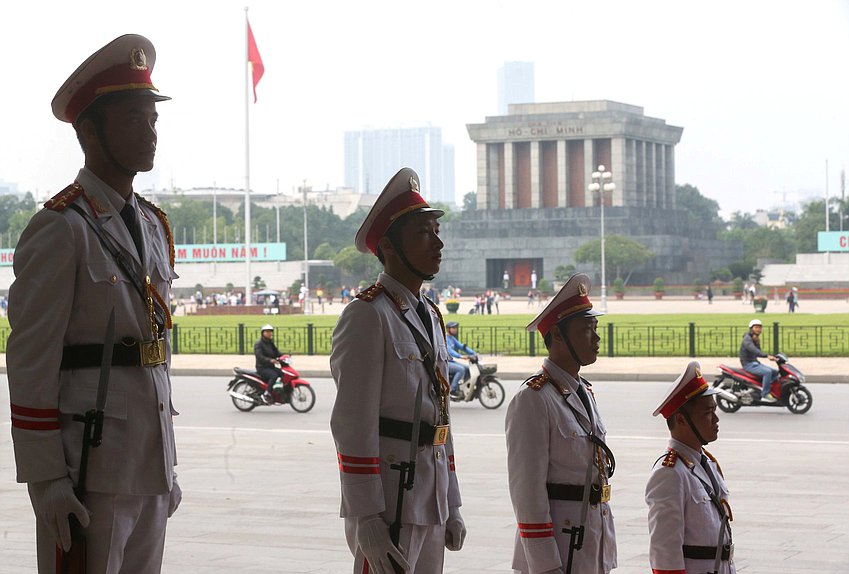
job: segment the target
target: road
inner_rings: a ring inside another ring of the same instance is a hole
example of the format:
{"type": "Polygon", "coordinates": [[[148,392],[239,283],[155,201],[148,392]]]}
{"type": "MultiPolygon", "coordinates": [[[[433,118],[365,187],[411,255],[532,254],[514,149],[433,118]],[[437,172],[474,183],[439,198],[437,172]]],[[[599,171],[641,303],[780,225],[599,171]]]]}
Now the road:
{"type": "MultiPolygon", "coordinates": [[[[313,380],[318,398],[314,410],[300,415],[288,407],[262,408],[248,414],[235,411],[224,391],[226,378],[175,377],[174,404],[181,413],[176,419],[180,482],[184,491],[184,503],[169,525],[163,573],[347,573],[351,562],[338,516],[339,486],[334,445],[328,429],[335,392],[331,379],[313,380]]],[[[849,569],[849,385],[810,385],[815,403],[808,415],[793,415],[784,409],[755,409],[720,415],[720,440],[709,449],[718,457],[731,488],[738,572],[745,573],[846,573],[849,569]]],[[[509,572],[515,524],[507,489],[504,426],[505,406],[489,412],[476,403],[451,406],[458,472],[464,504],[462,511],[469,531],[464,551],[446,554],[445,572],[482,573],[509,572]]],[[[612,501],[618,540],[619,574],[648,572],[646,517],[643,491],[652,463],[665,449],[667,433],[664,422],[650,416],[670,382],[599,382],[594,385],[617,464],[612,501]]],[[[34,523],[24,486],[14,484],[14,465],[7,421],[0,445],[0,554],[4,557],[3,572],[15,574],[34,570],[34,523]]],[[[504,381],[509,401],[521,381],[504,381]]],[[[4,376],[0,402],[8,410],[8,393],[4,376]]]]}

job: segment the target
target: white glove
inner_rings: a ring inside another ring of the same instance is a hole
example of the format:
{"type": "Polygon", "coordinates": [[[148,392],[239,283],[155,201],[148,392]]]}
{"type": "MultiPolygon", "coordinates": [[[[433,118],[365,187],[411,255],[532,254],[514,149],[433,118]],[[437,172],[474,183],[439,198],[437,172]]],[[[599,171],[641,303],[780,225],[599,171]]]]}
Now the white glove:
{"type": "Polygon", "coordinates": [[[55,543],[66,551],[70,549],[72,543],[69,520],[69,514],[74,514],[82,527],[88,527],[90,520],[89,513],[73,492],[73,483],[68,476],[60,478],[34,483],[28,483],[28,489],[32,505],[37,518],[46,526],[55,543]]]}
{"type": "Polygon", "coordinates": [[[405,572],[411,568],[400,549],[395,547],[390,538],[388,525],[377,515],[370,515],[357,518],[357,529],[356,533],[357,543],[369,565],[369,572],[376,574],[394,574],[395,571],[390,561],[390,555],[405,572]]]}
{"type": "Polygon", "coordinates": [[[459,511],[459,507],[449,507],[449,519],[446,524],[445,543],[446,548],[451,551],[458,551],[462,548],[467,531],[463,520],[459,511]]]}
{"type": "Polygon", "coordinates": [[[182,490],[177,482],[177,478],[175,474],[172,484],[172,488],[170,492],[168,514],[168,519],[175,513],[179,506],[182,500],[182,490]]]}

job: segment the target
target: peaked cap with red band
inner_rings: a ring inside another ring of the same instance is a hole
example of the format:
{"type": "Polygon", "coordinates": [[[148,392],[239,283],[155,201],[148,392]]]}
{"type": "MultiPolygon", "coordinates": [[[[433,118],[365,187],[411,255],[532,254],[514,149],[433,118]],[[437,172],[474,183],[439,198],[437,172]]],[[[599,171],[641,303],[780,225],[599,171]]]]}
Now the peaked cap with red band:
{"type": "Polygon", "coordinates": [[[593,310],[589,297],[590,283],[589,277],[583,273],[576,273],[570,277],[554,298],[550,302],[527,327],[527,331],[532,332],[537,329],[544,337],[553,326],[564,319],[572,317],[591,317],[604,315],[603,312],[593,310]]]}
{"type": "Polygon", "coordinates": [[[119,37],[97,51],[84,61],[65,82],[55,95],[51,105],[54,116],[61,121],[74,123],[83,111],[101,96],[112,93],[127,92],[136,95],[153,97],[157,101],[169,100],[169,97],[158,94],[151,80],[151,75],[156,59],[156,52],[151,42],[143,36],[130,34],[119,37]]]}
{"type": "Polygon", "coordinates": [[[684,373],[677,378],[670,388],[660,406],[654,411],[653,416],[661,414],[666,420],[690,400],[697,397],[717,394],[719,390],[708,383],[701,375],[700,362],[692,361],[688,365],[684,373]]]}
{"type": "Polygon", "coordinates": [[[444,215],[444,211],[431,207],[419,193],[419,178],[415,171],[405,167],[392,177],[383,190],[356,234],[355,245],[360,252],[376,254],[378,243],[392,224],[401,217],[409,214],[429,212],[438,218],[444,215]]]}

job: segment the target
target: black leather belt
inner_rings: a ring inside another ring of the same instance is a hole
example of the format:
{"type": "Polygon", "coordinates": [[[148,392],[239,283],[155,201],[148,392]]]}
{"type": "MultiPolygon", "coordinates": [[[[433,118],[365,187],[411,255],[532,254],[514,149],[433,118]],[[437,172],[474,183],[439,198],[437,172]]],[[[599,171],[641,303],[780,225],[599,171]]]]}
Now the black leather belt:
{"type": "MultiPolygon", "coordinates": [[[[133,339],[129,339],[124,342],[113,344],[112,366],[135,367],[150,366],[164,363],[164,352],[161,361],[152,360],[148,357],[143,360],[143,346],[147,353],[155,343],[147,342],[138,342],[133,339]]],[[[60,370],[66,370],[92,368],[97,368],[101,366],[103,350],[103,344],[83,344],[83,345],[64,346],[60,370]]],[[[164,345],[161,339],[158,343],[161,350],[164,350],[164,345]]]]}
{"type": "MultiPolygon", "coordinates": [[[[712,546],[682,545],[683,557],[691,559],[710,560],[715,560],[717,547],[712,546]]],[[[724,545],[722,548],[722,553],[721,560],[725,561],[729,560],[731,549],[731,545],[724,545]]]]}
{"type": "MultiPolygon", "coordinates": [[[[584,485],[575,485],[552,483],[546,483],[546,487],[549,499],[557,500],[578,501],[583,501],[584,489],[584,485]]],[[[601,489],[597,484],[592,484],[590,492],[589,503],[594,505],[599,503],[601,499],[601,489]]]]}
{"type": "MultiPolygon", "coordinates": [[[[410,422],[402,421],[385,417],[379,417],[379,435],[384,437],[410,441],[412,437],[413,424],[410,422]]],[[[435,431],[434,426],[422,421],[420,424],[419,438],[418,442],[419,446],[432,445],[434,441],[435,431]]]]}

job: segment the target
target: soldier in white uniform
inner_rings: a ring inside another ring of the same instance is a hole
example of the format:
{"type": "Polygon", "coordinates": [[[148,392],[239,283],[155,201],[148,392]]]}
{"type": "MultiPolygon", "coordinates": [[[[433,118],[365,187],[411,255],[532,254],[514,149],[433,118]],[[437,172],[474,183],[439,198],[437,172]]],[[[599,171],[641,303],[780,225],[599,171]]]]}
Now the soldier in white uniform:
{"type": "Polygon", "coordinates": [[[518,525],[512,565],[516,572],[532,574],[566,573],[585,574],[607,573],[617,566],[616,545],[608,479],[612,476],[615,464],[612,453],[604,442],[606,433],[590,384],[579,375],[580,367],[596,362],[600,339],[597,333],[598,311],[593,310],[588,296],[590,285],[588,276],[580,273],[572,276],[556,296],[528,326],[528,331],[540,330],[549,353],[541,370],[529,379],[510,402],[506,417],[506,433],[510,495],[518,525]]]}
{"type": "Polygon", "coordinates": [[[671,435],[667,452],[656,461],[647,485],[645,498],[649,508],[648,521],[650,536],[650,563],[654,574],[734,574],[733,547],[729,522],[732,517],[728,490],[721,470],[716,459],[702,447],[717,439],[719,427],[714,396],[719,390],[709,385],[701,375],[699,362],[693,361],[671,387],[653,416],[660,414],[666,419],[671,435]]]}
{"type": "Polygon", "coordinates": [[[426,574],[442,572],[444,549],[460,550],[466,531],[459,510],[461,503],[448,416],[447,352],[442,318],[436,306],[420,293],[421,284],[439,271],[443,244],[438,235],[441,210],[431,208],[419,194],[419,178],[413,170],[404,167],[390,180],[355,236],[358,250],[376,254],[385,267],[376,284],[362,292],[343,312],[334,331],[330,366],[338,391],[331,419],[331,429],[336,445],[342,492],[341,515],[345,520],[346,537],[354,557],[354,573],[393,573],[390,557],[405,571],[426,574]],[[413,488],[404,493],[398,549],[391,541],[389,526],[395,522],[401,463],[409,462],[418,391],[421,395],[419,436],[413,488]]]}
{"type": "Polygon", "coordinates": [[[152,169],[156,145],[156,102],[169,98],[158,94],[149,77],[156,57],[152,44],[141,36],[125,34],[92,55],[68,78],[51,103],[55,117],[74,126],[86,159],[73,184],[50,200],[30,221],[17,246],[14,264],[16,279],[10,289],[10,334],[7,357],[17,481],[27,483],[37,521],[38,572],[56,573],[62,550],[70,548],[69,513],[77,517],[87,538],[87,571],[102,573],[151,573],[160,572],[167,519],[176,509],[182,497],[174,469],[176,463],[166,333],[171,324],[167,303],[174,274],[173,242],[165,213],[132,192],[134,174],[152,169]],[[72,417],[95,408],[103,344],[114,345],[102,434],[102,445],[89,451],[86,495],[81,502],[72,490],[79,477],[83,426],[72,417]],[[115,312],[115,340],[103,341],[111,309],[115,312]],[[112,250],[125,260],[126,267],[120,266],[112,250]]]}

